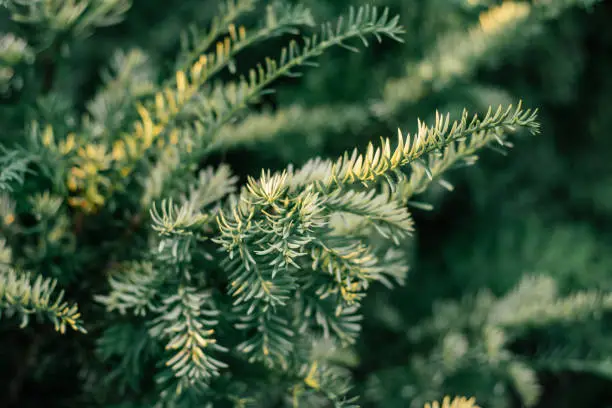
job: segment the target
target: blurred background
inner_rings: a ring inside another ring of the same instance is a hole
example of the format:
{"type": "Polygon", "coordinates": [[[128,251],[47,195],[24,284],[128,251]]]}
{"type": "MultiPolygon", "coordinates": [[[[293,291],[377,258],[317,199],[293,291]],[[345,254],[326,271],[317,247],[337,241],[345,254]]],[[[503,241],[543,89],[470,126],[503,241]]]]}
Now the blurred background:
{"type": "MultiPolygon", "coordinates": [[[[612,407],[612,337],[607,318],[532,327],[526,318],[509,333],[502,331],[485,332],[458,327],[458,320],[479,321],[502,306],[545,301],[587,289],[612,290],[612,233],[612,2],[580,0],[499,1],[489,0],[376,0],[371,3],[389,8],[391,13],[399,14],[406,33],[402,44],[387,40],[353,54],[339,47],[319,58],[320,67],[305,69],[303,78],[283,80],[257,107],[257,118],[267,126],[237,125],[232,132],[267,132],[254,142],[213,158],[213,162],[227,162],[243,178],[264,168],[279,169],[290,163],[299,164],[314,156],[333,157],[382,136],[394,137],[399,126],[404,132],[416,131],[417,117],[430,123],[437,109],[457,117],[464,108],[484,114],[490,105],[517,103],[539,109],[543,132],[537,137],[518,138],[507,156],[490,150],[482,154],[478,165],[452,172],[448,177],[455,191],[435,187],[420,199],[432,208],[413,208],[418,230],[411,244],[412,268],[406,286],[390,291],[375,287],[364,305],[365,325],[357,353],[351,360],[364,406],[397,407],[422,407],[424,402],[445,394],[474,395],[482,407],[612,407]],[[420,328],[433,326],[439,332],[434,336],[423,336],[420,328]]],[[[89,101],[100,83],[100,67],[106,65],[117,48],[140,47],[155,60],[161,79],[173,72],[178,40],[177,35],[189,22],[204,27],[218,10],[216,0],[136,0],[123,23],[97,31],[95,38],[78,44],[71,54],[80,62],[78,71],[65,78],[76,100],[89,101]]],[[[366,4],[364,0],[302,0],[318,23],[335,18],[352,5],[366,4]]],[[[287,36],[260,44],[237,58],[238,72],[245,71],[267,56],[276,56],[287,36]]]]}

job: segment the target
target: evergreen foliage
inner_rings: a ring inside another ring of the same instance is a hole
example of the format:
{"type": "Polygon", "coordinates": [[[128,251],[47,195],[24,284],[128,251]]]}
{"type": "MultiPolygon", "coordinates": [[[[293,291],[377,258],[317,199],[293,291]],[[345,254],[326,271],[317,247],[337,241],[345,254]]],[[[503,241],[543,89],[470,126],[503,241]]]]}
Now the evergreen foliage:
{"type": "MultiPolygon", "coordinates": [[[[231,0],[175,3],[116,0],[6,0],[0,3],[0,121],[0,324],[6,348],[0,355],[7,372],[1,406],[39,406],[42,392],[54,391],[45,403],[53,407],[353,407],[362,406],[452,408],[539,406],[559,390],[544,376],[589,375],[611,380],[608,320],[612,307],[606,229],[574,218],[589,211],[605,226],[609,219],[609,186],[591,176],[605,173],[607,141],[596,138],[610,126],[605,96],[589,95],[593,107],[581,152],[555,145],[554,132],[564,128],[558,108],[580,100],[576,77],[586,56],[568,57],[578,46],[567,40],[599,18],[588,10],[607,10],[598,0],[452,1],[432,0],[359,2],[231,0]],[[526,135],[531,135],[511,157],[484,154],[485,148],[504,154],[526,135]],[[568,203],[554,198],[561,185],[568,203]],[[537,87],[529,83],[529,75],[542,80],[537,87]],[[55,332],[45,332],[45,321],[52,322],[55,332]],[[585,166],[573,172],[571,159],[585,166]],[[408,132],[409,117],[420,117],[408,132]]],[[[612,45],[612,35],[606,31],[601,42],[612,45]]]]}

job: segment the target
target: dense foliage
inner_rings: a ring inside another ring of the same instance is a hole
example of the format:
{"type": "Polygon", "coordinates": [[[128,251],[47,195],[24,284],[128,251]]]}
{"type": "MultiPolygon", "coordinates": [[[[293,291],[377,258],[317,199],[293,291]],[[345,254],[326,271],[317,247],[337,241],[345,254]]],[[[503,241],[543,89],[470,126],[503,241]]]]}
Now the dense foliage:
{"type": "Polygon", "coordinates": [[[604,406],[612,401],[605,389],[612,378],[609,320],[612,298],[608,223],[612,217],[609,159],[612,50],[611,5],[595,0],[481,0],[271,1],[5,0],[0,5],[0,313],[2,381],[1,406],[95,407],[306,406],[423,407],[604,406]]]}

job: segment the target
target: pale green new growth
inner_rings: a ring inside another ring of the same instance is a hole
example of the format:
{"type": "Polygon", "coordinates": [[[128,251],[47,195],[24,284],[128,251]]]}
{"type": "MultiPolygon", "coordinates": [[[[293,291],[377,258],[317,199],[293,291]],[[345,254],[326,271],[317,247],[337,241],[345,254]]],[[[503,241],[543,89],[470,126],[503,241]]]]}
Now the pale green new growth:
{"type": "Polygon", "coordinates": [[[167,201],[163,200],[161,204],[161,210],[158,210],[154,203],[151,212],[151,217],[154,224],[152,228],[161,235],[191,235],[193,230],[201,228],[210,221],[211,217],[207,214],[203,214],[190,205],[185,205],[178,207],[173,204],[172,200],[167,201]]]}
{"type": "Polygon", "coordinates": [[[109,276],[108,280],[110,288],[110,293],[105,296],[101,295],[95,296],[95,300],[105,305],[108,311],[117,311],[123,315],[130,311],[137,316],[145,316],[154,306],[153,302],[155,297],[162,282],[153,269],[154,267],[151,262],[144,262],[140,263],[130,263],[122,266],[115,275],[109,276]]]}
{"type": "MultiPolygon", "coordinates": [[[[175,194],[181,203],[180,207],[174,204],[172,199],[162,201],[160,211],[153,202],[151,213],[153,224],[153,229],[161,234],[175,234],[188,233],[195,228],[200,228],[213,218],[211,214],[204,214],[200,213],[208,206],[219,201],[227,195],[234,192],[237,178],[232,175],[228,166],[223,165],[215,170],[208,168],[201,171],[196,182],[183,191],[176,191],[175,194]]],[[[151,185],[151,188],[156,188],[159,192],[163,187],[155,187],[151,185]]]]}
{"type": "MultiPolygon", "coordinates": [[[[452,185],[441,178],[441,175],[458,166],[474,164],[478,158],[477,153],[485,147],[492,147],[498,150],[505,149],[512,147],[512,143],[507,140],[509,131],[513,131],[515,126],[525,128],[532,134],[539,134],[539,124],[535,121],[537,112],[528,110],[521,112],[520,104],[513,113],[510,106],[504,113],[499,107],[495,114],[491,115],[490,109],[480,126],[476,126],[474,132],[469,129],[471,125],[466,129],[469,136],[465,138],[457,138],[443,149],[426,154],[423,159],[410,163],[411,170],[409,178],[401,181],[397,189],[397,194],[403,202],[408,202],[415,195],[422,193],[435,181],[448,190],[453,190],[452,185]],[[499,127],[487,127],[486,122],[490,124],[499,123],[499,127]]],[[[464,111],[462,121],[465,125],[468,113],[464,111]]]]}
{"type": "Polygon", "coordinates": [[[86,333],[80,318],[80,314],[76,305],[71,305],[63,301],[63,290],[55,295],[56,280],[39,276],[32,281],[31,275],[27,273],[20,273],[12,269],[0,273],[0,313],[9,316],[18,315],[21,319],[21,327],[25,327],[29,322],[31,315],[44,315],[53,322],[55,329],[63,334],[68,326],[74,330],[86,333]]]}
{"type": "Polygon", "coordinates": [[[13,85],[18,88],[22,86],[23,79],[19,77],[14,68],[18,64],[23,62],[30,63],[34,61],[34,53],[32,49],[24,39],[16,36],[12,33],[0,33],[0,95],[7,91],[13,85]]]}
{"type": "Polygon", "coordinates": [[[9,150],[0,144],[0,191],[12,191],[13,189],[12,183],[22,184],[26,174],[32,172],[28,168],[29,164],[33,161],[34,157],[19,150],[9,150]]]}
{"type": "Polygon", "coordinates": [[[108,0],[104,2],[88,0],[7,0],[6,5],[12,13],[12,19],[18,22],[36,25],[40,29],[44,28],[54,33],[65,31],[70,31],[77,35],[89,34],[92,28],[114,25],[120,22],[131,6],[131,0],[108,0]]]}
{"type": "Polygon", "coordinates": [[[24,39],[16,36],[12,33],[8,33],[0,35],[0,62],[3,65],[13,66],[23,61],[32,62],[34,56],[32,50],[24,39]]]}
{"type": "Polygon", "coordinates": [[[179,286],[174,294],[164,298],[158,311],[159,315],[153,322],[149,332],[155,338],[169,340],[165,347],[169,354],[169,359],[164,364],[172,369],[171,373],[162,373],[158,378],[158,382],[174,382],[174,391],[177,395],[182,393],[184,388],[200,384],[205,382],[212,377],[219,375],[220,369],[227,368],[226,364],[212,357],[210,353],[228,351],[223,347],[218,345],[213,335],[219,312],[211,302],[208,294],[196,291],[194,287],[184,286],[179,286]]]}
{"type": "Polygon", "coordinates": [[[526,128],[532,133],[538,133],[537,111],[524,110],[519,102],[516,108],[509,106],[504,110],[501,106],[494,112],[490,109],[482,119],[475,115],[470,119],[468,112],[464,110],[461,119],[451,124],[449,115],[444,116],[437,113],[435,123],[431,128],[419,120],[418,131],[412,136],[398,131],[398,141],[396,147],[392,149],[390,139],[381,139],[380,146],[376,148],[370,142],[364,155],[354,150],[351,155],[347,153],[335,162],[313,159],[295,174],[297,184],[315,183],[326,189],[359,183],[367,186],[385,180],[392,187],[405,178],[401,168],[418,163],[422,166],[426,174],[430,179],[434,177],[430,165],[437,167],[446,162],[455,161],[494,140],[499,141],[502,146],[505,134],[515,131],[519,128],[526,128]]]}

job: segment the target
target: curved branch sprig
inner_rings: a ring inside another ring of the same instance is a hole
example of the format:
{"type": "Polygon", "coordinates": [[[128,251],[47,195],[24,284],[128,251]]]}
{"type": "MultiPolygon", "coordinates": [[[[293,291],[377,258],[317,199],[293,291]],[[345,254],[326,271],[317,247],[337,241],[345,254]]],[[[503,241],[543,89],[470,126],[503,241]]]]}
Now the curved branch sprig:
{"type": "Polygon", "coordinates": [[[231,30],[234,21],[242,15],[252,11],[255,7],[257,0],[228,0],[222,2],[219,7],[219,13],[213,19],[211,25],[207,31],[206,35],[200,38],[197,32],[195,32],[195,28],[189,27],[187,31],[182,34],[181,40],[183,49],[185,54],[182,59],[186,64],[192,63],[209,48],[217,37],[231,30]],[[189,38],[190,33],[192,38],[189,38]]]}
{"type": "Polygon", "coordinates": [[[48,278],[44,278],[39,274],[33,282],[29,273],[19,273],[12,269],[0,274],[0,313],[7,315],[19,314],[21,318],[21,327],[25,327],[29,322],[30,316],[34,314],[44,314],[54,323],[55,330],[63,334],[68,326],[78,332],[87,333],[80,318],[80,313],[76,304],[71,305],[63,301],[64,291],[54,294],[58,281],[48,278]]]}
{"type": "Polygon", "coordinates": [[[270,58],[265,58],[265,68],[261,65],[249,71],[248,80],[243,77],[220,97],[224,97],[227,102],[223,104],[225,112],[216,112],[216,119],[206,137],[212,142],[206,147],[206,152],[214,150],[225,143],[218,136],[219,130],[252,101],[265,93],[266,88],[273,82],[282,77],[297,77],[302,75],[293,71],[297,66],[318,66],[312,59],[322,55],[329,47],[338,46],[357,52],[356,48],[346,44],[347,40],[357,37],[361,39],[364,45],[368,45],[367,36],[373,36],[380,42],[383,35],[400,42],[404,41],[398,36],[404,33],[403,27],[399,25],[397,16],[390,18],[388,9],[384,9],[381,14],[376,6],[362,6],[356,10],[351,7],[346,18],[340,17],[337,21],[335,27],[329,22],[321,25],[320,34],[304,38],[302,47],[295,41],[291,41],[287,47],[283,48],[278,62],[270,58]]]}
{"type": "Polygon", "coordinates": [[[314,25],[310,11],[301,5],[278,7],[267,5],[265,23],[249,34],[243,26],[236,27],[233,21],[241,14],[252,11],[255,1],[247,0],[238,3],[227,17],[231,17],[223,21],[224,29],[211,30],[204,39],[198,40],[195,30],[191,29],[192,42],[193,46],[189,47],[189,37],[186,33],[182,38],[185,55],[179,64],[182,70],[188,69],[188,66],[198,59],[212,44],[214,38],[224,30],[229,34],[218,41],[216,47],[216,55],[217,65],[215,73],[229,65],[232,72],[234,71],[232,61],[234,56],[248,47],[264,40],[285,34],[298,34],[297,26],[310,26],[314,25]]]}
{"type": "Polygon", "coordinates": [[[406,177],[402,168],[418,161],[424,166],[429,177],[434,177],[422,157],[437,151],[443,153],[443,149],[454,142],[466,141],[472,138],[483,138],[485,134],[497,135],[516,132],[520,128],[524,128],[533,134],[539,133],[540,126],[537,120],[537,110],[523,109],[520,101],[515,108],[511,104],[504,110],[500,105],[494,114],[491,107],[482,120],[476,113],[470,120],[468,111],[464,110],[460,120],[450,123],[450,114],[444,115],[436,112],[436,122],[431,128],[418,119],[418,130],[412,137],[409,133],[405,136],[398,129],[398,141],[395,149],[391,150],[391,142],[389,138],[381,138],[380,146],[375,148],[373,143],[369,144],[364,155],[356,149],[351,154],[347,152],[335,162],[316,158],[306,163],[300,170],[291,171],[290,186],[294,189],[313,183],[321,190],[329,192],[337,188],[350,186],[358,182],[367,187],[384,179],[393,188],[406,177]]]}

